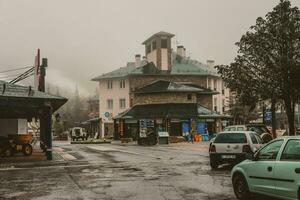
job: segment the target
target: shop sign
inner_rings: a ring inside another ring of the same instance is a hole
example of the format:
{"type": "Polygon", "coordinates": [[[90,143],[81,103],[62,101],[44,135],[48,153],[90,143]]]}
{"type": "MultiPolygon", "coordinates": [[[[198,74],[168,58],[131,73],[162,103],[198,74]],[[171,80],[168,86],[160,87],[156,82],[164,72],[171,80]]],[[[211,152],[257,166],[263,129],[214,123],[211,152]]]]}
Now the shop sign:
{"type": "Polygon", "coordinates": [[[125,119],[125,123],[137,123],[137,120],[133,119],[125,119]]]}
{"type": "Polygon", "coordinates": [[[171,122],[178,123],[180,122],[180,119],[171,119],[171,122]]]}
{"type": "Polygon", "coordinates": [[[146,131],[148,130],[144,128],[141,128],[139,134],[141,139],[142,138],[146,138],[147,136],[146,131]]]}
{"type": "Polygon", "coordinates": [[[158,136],[161,137],[169,137],[169,133],[167,132],[160,131],[159,133],[158,131],[158,136]]]}
{"type": "Polygon", "coordinates": [[[150,128],[154,127],[154,120],[145,119],[141,119],[140,122],[140,128],[150,128]]]}

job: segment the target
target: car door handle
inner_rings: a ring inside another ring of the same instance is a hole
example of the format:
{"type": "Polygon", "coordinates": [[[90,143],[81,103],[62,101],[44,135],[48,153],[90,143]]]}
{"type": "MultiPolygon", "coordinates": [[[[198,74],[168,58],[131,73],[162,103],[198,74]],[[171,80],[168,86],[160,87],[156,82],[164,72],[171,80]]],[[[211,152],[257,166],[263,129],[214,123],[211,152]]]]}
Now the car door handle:
{"type": "Polygon", "coordinates": [[[295,173],[300,173],[300,168],[296,168],[295,171],[295,173]]]}
{"type": "Polygon", "coordinates": [[[272,171],[272,167],[270,166],[266,169],[270,172],[272,171]]]}

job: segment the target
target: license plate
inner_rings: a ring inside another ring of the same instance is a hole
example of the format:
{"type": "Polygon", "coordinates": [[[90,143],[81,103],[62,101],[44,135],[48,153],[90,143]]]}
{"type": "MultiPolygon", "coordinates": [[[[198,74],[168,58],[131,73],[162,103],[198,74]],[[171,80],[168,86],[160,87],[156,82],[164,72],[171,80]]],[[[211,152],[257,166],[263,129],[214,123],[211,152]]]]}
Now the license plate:
{"type": "Polygon", "coordinates": [[[237,157],[234,155],[222,155],[221,158],[228,159],[235,159],[237,157]]]}

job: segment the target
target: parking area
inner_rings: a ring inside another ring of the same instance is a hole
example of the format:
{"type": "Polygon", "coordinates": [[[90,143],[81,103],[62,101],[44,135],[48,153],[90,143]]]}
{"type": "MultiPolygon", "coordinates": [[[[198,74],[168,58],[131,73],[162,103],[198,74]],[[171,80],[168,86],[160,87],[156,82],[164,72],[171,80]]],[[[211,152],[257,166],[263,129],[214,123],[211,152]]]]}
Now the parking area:
{"type": "Polygon", "coordinates": [[[230,177],[230,166],[226,166],[216,170],[211,170],[209,165],[208,148],[206,143],[195,143],[193,144],[185,143],[157,146],[139,146],[132,144],[125,145],[121,144],[84,145],[80,144],[72,145],[66,142],[59,142],[55,144],[54,151],[60,155],[63,159],[54,161],[47,161],[48,165],[36,163],[33,165],[28,165],[16,164],[14,167],[0,168],[0,189],[1,199],[20,199],[25,200],[34,199],[34,200],[47,199],[115,199],[119,200],[124,199],[137,200],[150,199],[163,200],[168,199],[173,200],[186,199],[209,200],[207,199],[232,200],[236,199],[233,192],[230,177]]]}

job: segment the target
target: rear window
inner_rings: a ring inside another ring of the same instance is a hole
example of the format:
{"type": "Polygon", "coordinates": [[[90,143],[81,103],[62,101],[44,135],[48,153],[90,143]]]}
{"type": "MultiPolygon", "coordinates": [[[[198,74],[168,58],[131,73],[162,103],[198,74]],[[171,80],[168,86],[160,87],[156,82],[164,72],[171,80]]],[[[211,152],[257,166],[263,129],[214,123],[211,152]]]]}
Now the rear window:
{"type": "Polygon", "coordinates": [[[242,127],[237,127],[237,131],[243,131],[245,129],[242,127]]]}
{"type": "Polygon", "coordinates": [[[219,134],[218,134],[214,141],[214,143],[247,143],[247,139],[244,133],[221,133],[219,134]]]}
{"type": "Polygon", "coordinates": [[[236,131],[236,127],[227,127],[223,130],[226,131],[236,131]]]}

